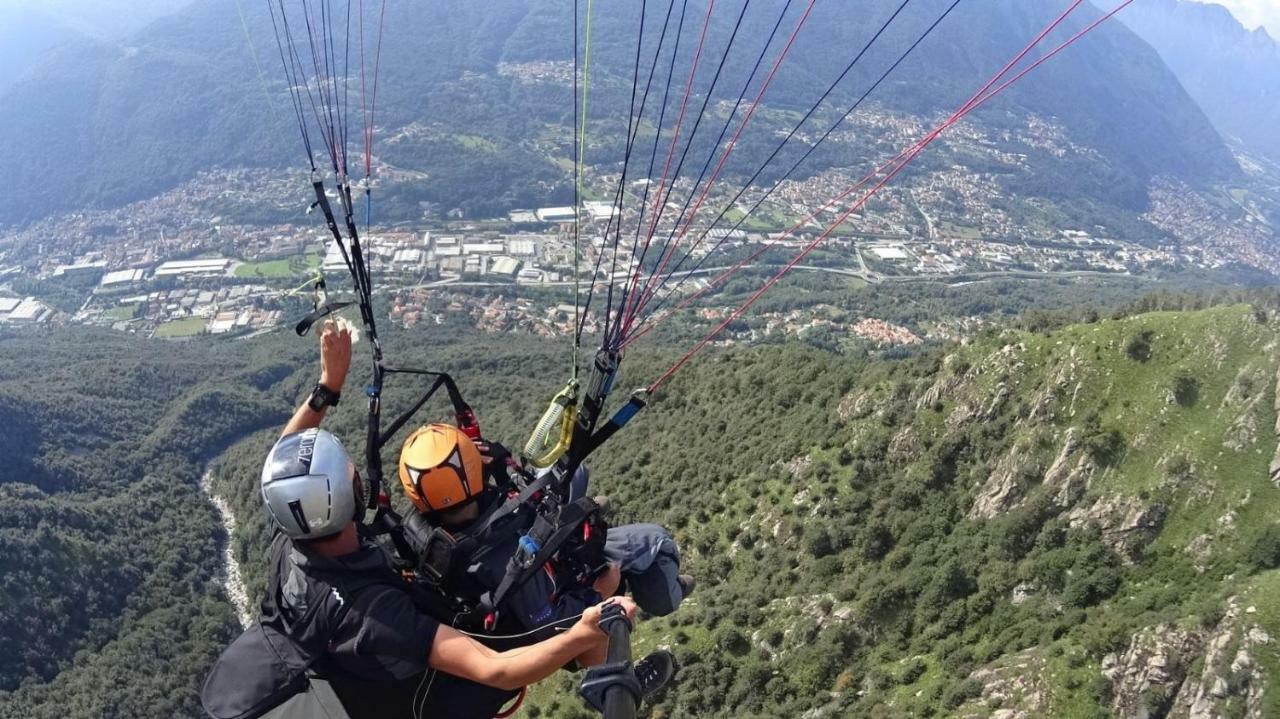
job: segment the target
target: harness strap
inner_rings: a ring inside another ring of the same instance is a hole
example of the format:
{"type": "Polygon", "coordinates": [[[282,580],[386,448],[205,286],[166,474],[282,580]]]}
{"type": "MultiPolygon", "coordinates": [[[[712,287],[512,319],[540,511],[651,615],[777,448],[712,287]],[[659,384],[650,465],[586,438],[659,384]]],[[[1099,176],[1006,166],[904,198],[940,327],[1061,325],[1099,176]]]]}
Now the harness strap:
{"type": "Polygon", "coordinates": [[[496,620],[496,612],[511,589],[524,583],[535,573],[543,568],[575,532],[586,518],[599,509],[599,505],[589,498],[583,498],[562,507],[556,521],[552,524],[540,516],[529,534],[521,540],[521,549],[508,563],[506,571],[497,588],[481,601],[488,614],[485,621],[488,629],[496,620]],[[553,530],[544,542],[530,541],[530,535],[539,535],[539,523],[553,530]]]}

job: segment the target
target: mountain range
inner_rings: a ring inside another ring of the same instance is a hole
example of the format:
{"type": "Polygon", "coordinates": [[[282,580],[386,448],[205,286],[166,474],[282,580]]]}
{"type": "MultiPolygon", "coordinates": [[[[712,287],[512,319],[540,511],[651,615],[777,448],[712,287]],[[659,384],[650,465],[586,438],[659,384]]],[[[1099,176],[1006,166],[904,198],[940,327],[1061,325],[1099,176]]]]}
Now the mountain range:
{"type": "MultiPolygon", "coordinates": [[[[305,167],[283,87],[269,18],[264,4],[211,0],[186,6],[121,39],[86,38],[62,44],[0,95],[0,144],[11,186],[0,197],[0,225],[84,207],[118,206],[172,188],[204,170],[233,167],[305,167]]],[[[560,165],[570,154],[572,92],[566,81],[530,82],[503,70],[543,62],[568,64],[573,49],[569,5],[551,0],[497,0],[486,4],[388,2],[380,97],[379,160],[427,178],[388,192],[401,214],[416,212],[420,201],[466,207],[475,215],[562,199],[571,188],[560,165]]],[[[1212,126],[1154,51],[1120,24],[1111,23],[1042,69],[978,116],[980,122],[1005,123],[1033,114],[1058,118],[1077,143],[1097,151],[1102,160],[1063,176],[1092,175],[1115,192],[1094,193],[1099,201],[1141,206],[1150,176],[1168,173],[1204,186],[1234,175],[1235,163],[1212,126]]],[[[909,114],[940,114],[959,104],[1061,8],[1048,0],[961,4],[876,95],[877,107],[909,114]]],[[[805,109],[899,3],[818,3],[765,101],[766,109],[793,111],[805,109]]],[[[639,10],[633,3],[595,18],[591,157],[620,158],[639,10]]],[[[911,4],[819,113],[827,116],[859,94],[950,3],[926,0],[911,4]]],[[[714,96],[732,100],[783,5],[782,0],[752,2],[714,96]]],[[[714,60],[724,53],[737,9],[722,4],[713,16],[706,54],[714,60]]],[[[666,6],[649,2],[646,47],[652,49],[666,6]]],[[[696,39],[701,13],[689,6],[682,57],[696,39]]],[[[764,138],[786,124],[763,111],[754,131],[764,138]]],[[[710,60],[699,74],[698,90],[710,85],[710,60]]],[[[803,3],[793,3],[783,27],[792,27],[803,3]]],[[[676,63],[676,92],[687,69],[676,63]]],[[[1088,18],[1066,22],[1061,37],[1088,18]]],[[[754,154],[729,172],[746,172],[754,154]]]]}
{"type": "Polygon", "coordinates": [[[1182,0],[1139,0],[1118,17],[1156,50],[1221,133],[1246,149],[1265,155],[1273,162],[1280,161],[1280,76],[1280,44],[1264,28],[1248,31],[1222,6],[1182,0]]]}
{"type": "Polygon", "coordinates": [[[181,10],[186,3],[180,0],[6,0],[0,3],[0,94],[16,83],[54,48],[87,41],[94,38],[109,41],[121,39],[141,29],[159,17],[181,10]]]}

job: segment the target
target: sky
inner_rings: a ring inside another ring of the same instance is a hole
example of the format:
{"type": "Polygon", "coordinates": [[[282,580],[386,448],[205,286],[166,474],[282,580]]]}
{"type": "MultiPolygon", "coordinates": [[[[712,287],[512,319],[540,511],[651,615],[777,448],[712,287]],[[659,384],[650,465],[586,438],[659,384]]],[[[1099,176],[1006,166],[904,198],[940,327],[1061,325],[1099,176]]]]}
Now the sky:
{"type": "Polygon", "coordinates": [[[1280,0],[1196,0],[1226,6],[1246,27],[1252,30],[1260,26],[1265,26],[1273,38],[1280,39],[1280,0]]]}

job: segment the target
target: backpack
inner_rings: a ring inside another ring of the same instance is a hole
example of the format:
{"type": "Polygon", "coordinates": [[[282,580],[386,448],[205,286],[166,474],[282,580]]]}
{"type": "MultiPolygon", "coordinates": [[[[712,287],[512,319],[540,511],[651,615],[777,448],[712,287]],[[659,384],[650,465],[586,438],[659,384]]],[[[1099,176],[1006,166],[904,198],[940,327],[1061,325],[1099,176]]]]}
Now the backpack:
{"type": "Polygon", "coordinates": [[[273,543],[268,581],[269,592],[263,603],[262,616],[223,651],[206,679],[201,692],[201,704],[211,719],[257,719],[278,708],[272,716],[346,716],[327,685],[311,681],[311,668],[323,657],[336,630],[342,623],[357,592],[371,585],[403,583],[391,573],[365,573],[339,577],[334,576],[314,577],[308,588],[308,607],[306,613],[289,627],[281,614],[274,593],[279,589],[283,569],[288,560],[287,543],[280,534],[273,543]],[[336,604],[328,598],[335,586],[347,600],[336,604]]]}

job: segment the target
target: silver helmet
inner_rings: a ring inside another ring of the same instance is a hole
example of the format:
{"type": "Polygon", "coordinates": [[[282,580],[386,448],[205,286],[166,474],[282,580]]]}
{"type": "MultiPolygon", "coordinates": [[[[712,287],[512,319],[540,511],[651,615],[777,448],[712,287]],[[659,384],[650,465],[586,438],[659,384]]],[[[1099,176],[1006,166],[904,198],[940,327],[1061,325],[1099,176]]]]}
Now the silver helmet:
{"type": "Polygon", "coordinates": [[[311,429],[282,436],[271,451],[263,467],[261,478],[261,490],[265,504],[276,523],[288,536],[297,539],[314,539],[338,533],[355,518],[363,503],[357,495],[355,467],[340,441],[330,433],[319,429],[311,429]]]}

